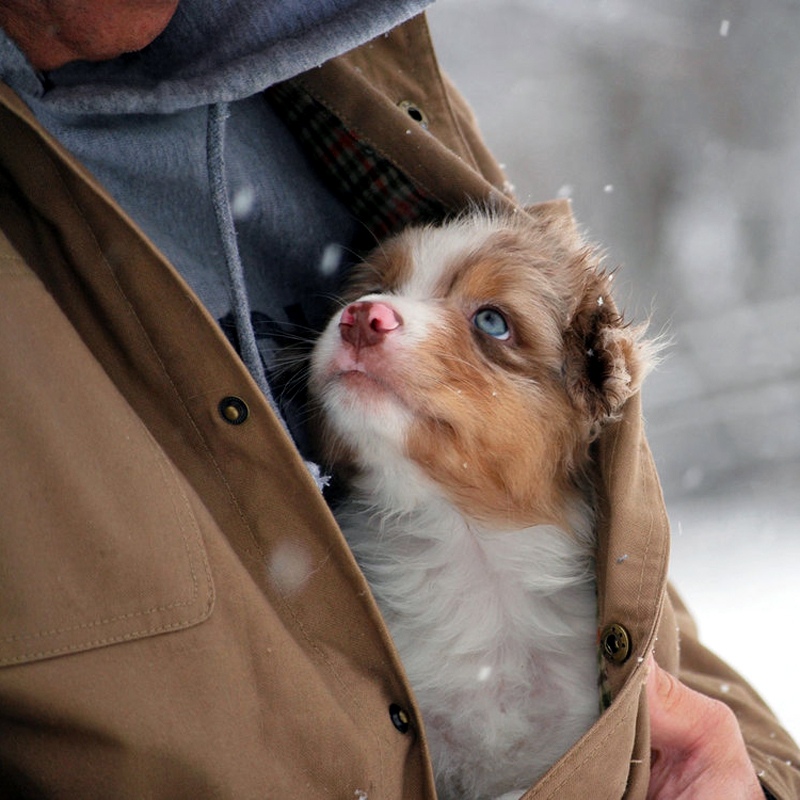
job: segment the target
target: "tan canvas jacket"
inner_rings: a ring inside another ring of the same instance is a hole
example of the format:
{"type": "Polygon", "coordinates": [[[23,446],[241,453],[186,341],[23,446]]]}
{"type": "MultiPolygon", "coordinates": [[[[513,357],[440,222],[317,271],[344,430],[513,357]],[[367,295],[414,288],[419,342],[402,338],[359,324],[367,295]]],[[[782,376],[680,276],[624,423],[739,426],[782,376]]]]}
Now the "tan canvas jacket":
{"type": "MultiPolygon", "coordinates": [[[[44,133],[18,98],[0,86],[0,747],[0,797],[119,798],[327,798],[388,800],[434,797],[422,723],[393,647],[364,583],[320,495],[282,428],[215,324],[177,274],[80,166],[44,133]]],[[[650,748],[642,661],[654,647],[662,665],[735,708],[763,785],[782,800],[800,797],[799,751],[750,688],[697,643],[693,626],[678,603],[667,594],[668,524],[636,400],[599,444],[604,493],[598,562],[599,604],[598,642],[610,705],[595,725],[525,797],[530,798],[645,798],[650,748]]],[[[386,232],[411,220],[461,208],[471,198],[502,197],[503,176],[481,141],[469,111],[438,71],[422,17],[276,90],[269,95],[351,206],[374,229],[386,232]],[[349,166],[331,162],[325,136],[332,125],[357,156],[349,166]],[[351,179],[376,163],[395,185],[351,179]]]]}

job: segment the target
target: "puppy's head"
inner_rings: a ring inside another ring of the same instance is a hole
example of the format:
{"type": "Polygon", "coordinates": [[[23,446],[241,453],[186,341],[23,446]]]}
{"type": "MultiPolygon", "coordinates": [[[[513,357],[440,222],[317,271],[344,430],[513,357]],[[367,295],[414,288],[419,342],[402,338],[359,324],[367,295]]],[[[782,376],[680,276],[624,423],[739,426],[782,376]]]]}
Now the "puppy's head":
{"type": "Polygon", "coordinates": [[[311,388],[321,407],[326,436],[326,451],[334,467],[345,463],[396,481],[419,470],[468,516],[500,524],[564,523],[565,498],[573,498],[588,466],[589,444],[639,386],[648,368],[648,350],[640,329],[624,323],[611,296],[609,276],[601,269],[598,256],[581,241],[567,206],[555,204],[526,214],[474,213],[439,227],[412,228],[385,243],[355,272],[347,302],[322,335],[313,353],[311,388]]]}

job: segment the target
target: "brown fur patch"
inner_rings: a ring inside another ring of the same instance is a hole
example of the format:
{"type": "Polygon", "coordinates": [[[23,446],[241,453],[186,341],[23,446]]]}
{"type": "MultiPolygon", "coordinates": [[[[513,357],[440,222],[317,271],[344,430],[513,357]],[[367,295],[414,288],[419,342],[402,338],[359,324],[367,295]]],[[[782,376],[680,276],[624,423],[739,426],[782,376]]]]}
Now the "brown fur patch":
{"type": "MultiPolygon", "coordinates": [[[[435,307],[436,325],[413,350],[397,356],[387,347],[386,353],[415,415],[405,444],[407,455],[446,491],[451,500],[469,516],[504,526],[551,522],[562,525],[566,499],[579,494],[589,469],[589,443],[638,387],[646,368],[641,328],[627,327],[615,307],[598,255],[581,241],[570,219],[562,215],[531,217],[522,213],[506,217],[478,217],[476,224],[487,229],[477,242],[469,221],[463,222],[465,248],[441,248],[449,254],[425,300],[435,307]],[[509,337],[503,341],[475,328],[475,312],[488,307],[502,314],[509,327],[509,337]]],[[[386,243],[357,272],[351,297],[374,291],[402,295],[417,270],[426,270],[425,253],[436,250],[437,229],[412,229],[386,243]]]]}

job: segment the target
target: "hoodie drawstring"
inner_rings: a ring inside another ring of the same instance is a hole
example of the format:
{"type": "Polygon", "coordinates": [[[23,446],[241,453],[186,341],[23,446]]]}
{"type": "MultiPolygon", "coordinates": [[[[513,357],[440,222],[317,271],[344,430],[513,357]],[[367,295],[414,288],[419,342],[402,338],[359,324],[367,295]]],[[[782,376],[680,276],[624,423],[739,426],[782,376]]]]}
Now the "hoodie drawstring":
{"type": "Polygon", "coordinates": [[[234,317],[242,359],[256,382],[275,408],[275,404],[268,384],[264,367],[258,348],[250,316],[250,306],[231,207],[228,195],[224,154],[226,121],[229,115],[227,103],[217,103],[209,107],[207,134],[207,165],[212,204],[223,248],[223,253],[228,274],[234,317]]]}
{"type": "MultiPolygon", "coordinates": [[[[288,428],[271,391],[262,359],[259,351],[250,313],[250,305],[228,191],[224,156],[226,121],[229,115],[228,104],[221,102],[209,106],[207,129],[207,166],[212,203],[216,221],[223,247],[223,253],[228,275],[234,317],[242,360],[283,426],[288,432],[288,428]]],[[[320,490],[328,483],[328,479],[321,475],[317,463],[305,462],[320,490]]]]}

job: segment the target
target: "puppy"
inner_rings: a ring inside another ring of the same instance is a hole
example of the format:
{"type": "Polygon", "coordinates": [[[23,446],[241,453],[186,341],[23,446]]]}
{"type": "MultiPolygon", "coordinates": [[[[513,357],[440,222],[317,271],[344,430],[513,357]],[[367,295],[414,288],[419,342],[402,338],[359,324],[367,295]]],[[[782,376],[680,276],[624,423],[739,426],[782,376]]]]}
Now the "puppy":
{"type": "Polygon", "coordinates": [[[335,513],[390,629],[422,712],[440,798],[518,797],[589,728],[599,714],[594,568],[595,534],[590,443],[640,385],[652,356],[641,329],[624,324],[610,295],[610,276],[601,270],[598,255],[581,241],[567,206],[555,204],[547,210],[527,213],[474,212],[442,226],[413,228],[386,242],[356,270],[347,304],[329,323],[312,353],[310,390],[321,412],[325,454],[333,470],[346,475],[350,493],[335,513]]]}

